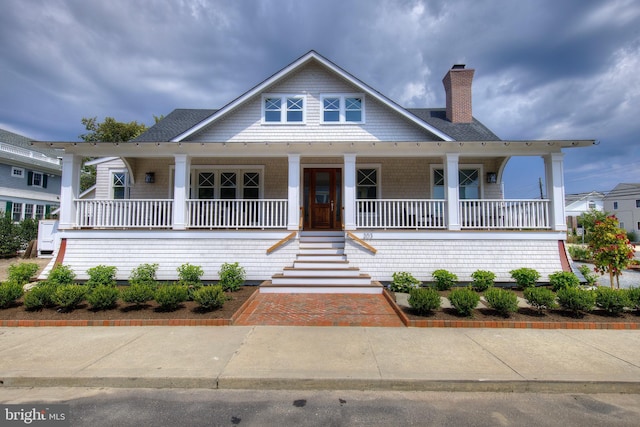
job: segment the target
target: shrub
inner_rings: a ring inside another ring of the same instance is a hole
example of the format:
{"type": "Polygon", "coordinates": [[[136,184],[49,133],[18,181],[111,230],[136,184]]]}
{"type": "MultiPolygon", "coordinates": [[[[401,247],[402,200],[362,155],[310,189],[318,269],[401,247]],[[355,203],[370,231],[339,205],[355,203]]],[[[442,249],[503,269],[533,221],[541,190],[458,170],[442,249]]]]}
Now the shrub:
{"type": "Polygon", "coordinates": [[[13,303],[19,298],[23,295],[23,284],[16,282],[12,281],[8,281],[8,282],[0,284],[0,308],[6,307],[13,303]]]}
{"type": "Polygon", "coordinates": [[[29,243],[33,240],[37,240],[38,228],[38,220],[33,218],[25,218],[17,224],[16,232],[19,243],[21,249],[26,249],[29,243]]]}
{"type": "Polygon", "coordinates": [[[595,291],[595,304],[610,314],[618,314],[623,312],[625,307],[631,306],[631,302],[626,291],[627,290],[619,290],[603,287],[598,287],[595,291]]]}
{"type": "Polygon", "coordinates": [[[125,302],[130,304],[134,304],[138,307],[147,302],[154,299],[155,293],[155,288],[153,285],[146,283],[134,283],[123,289],[120,293],[120,298],[125,302]]]}
{"type": "Polygon", "coordinates": [[[216,285],[214,286],[204,286],[194,292],[193,299],[196,302],[201,306],[206,309],[213,309],[218,308],[223,306],[227,299],[223,289],[221,285],[216,285]]]}
{"type": "Polygon", "coordinates": [[[523,293],[526,301],[540,312],[545,308],[550,309],[555,308],[557,305],[555,301],[556,297],[555,293],[549,289],[541,287],[530,287],[525,289],[523,293]]]}
{"type": "Polygon", "coordinates": [[[177,284],[167,284],[159,286],[156,290],[154,298],[163,310],[171,311],[177,309],[181,303],[187,300],[188,296],[187,288],[185,286],[177,284]]]}
{"type": "Polygon", "coordinates": [[[61,307],[65,311],[70,311],[77,307],[85,298],[87,294],[87,290],[85,286],[76,284],[65,284],[57,287],[53,293],[52,298],[53,302],[61,307]]]}
{"type": "Polygon", "coordinates": [[[11,256],[15,255],[20,247],[20,240],[18,234],[18,226],[13,221],[8,212],[3,215],[0,214],[0,256],[11,256]]]}
{"type": "Polygon", "coordinates": [[[391,275],[393,279],[390,285],[390,290],[394,292],[408,293],[411,289],[418,288],[422,283],[417,279],[410,273],[406,272],[395,272],[391,275]]]}
{"type": "Polygon", "coordinates": [[[8,281],[18,283],[23,285],[29,282],[39,269],[38,265],[34,263],[20,263],[16,264],[13,264],[8,267],[8,281]]]}
{"type": "Polygon", "coordinates": [[[88,287],[92,288],[100,286],[109,286],[114,287],[116,284],[116,278],[115,280],[117,269],[115,266],[98,265],[88,269],[87,272],[89,275],[89,280],[85,283],[88,287]]]}
{"type": "Polygon", "coordinates": [[[498,288],[490,288],[483,294],[489,306],[505,317],[508,317],[510,313],[518,311],[518,306],[517,297],[515,293],[509,290],[498,288]]]}
{"type": "Polygon", "coordinates": [[[48,283],[56,285],[68,285],[73,284],[75,279],[76,275],[68,266],[61,264],[56,264],[49,274],[47,280],[48,283]]]}
{"type": "Polygon", "coordinates": [[[94,309],[103,310],[113,308],[116,304],[119,296],[119,292],[117,288],[111,285],[106,284],[102,284],[96,286],[91,290],[87,296],[87,301],[94,309]]]}
{"type": "Polygon", "coordinates": [[[638,235],[635,230],[633,230],[628,232],[627,233],[627,239],[631,242],[638,242],[638,235]]]}
{"type": "Polygon", "coordinates": [[[480,296],[470,288],[460,288],[452,290],[449,296],[449,299],[452,305],[460,315],[466,316],[470,316],[472,314],[472,310],[476,307],[480,299],[480,296]]]}
{"type": "Polygon", "coordinates": [[[578,268],[581,274],[582,274],[586,281],[588,286],[593,286],[596,284],[598,277],[587,265],[582,265],[578,267],[578,268]]]}
{"type": "Polygon", "coordinates": [[[451,289],[456,282],[457,282],[458,278],[455,274],[443,269],[438,269],[440,270],[436,270],[431,274],[435,282],[436,289],[442,291],[451,289]]]}
{"type": "Polygon", "coordinates": [[[574,261],[590,261],[592,257],[589,251],[586,247],[575,245],[569,245],[568,250],[569,254],[574,261]]]}
{"type": "Polygon", "coordinates": [[[629,307],[638,310],[640,310],[640,288],[634,287],[632,287],[627,290],[627,296],[629,300],[629,307]]]}
{"type": "Polygon", "coordinates": [[[236,262],[234,263],[223,263],[218,273],[220,278],[219,283],[225,291],[235,291],[239,290],[241,285],[245,282],[245,270],[236,262]]]}
{"type": "Polygon", "coordinates": [[[185,263],[177,268],[178,273],[179,277],[179,284],[187,287],[188,295],[188,300],[193,300],[195,292],[202,287],[202,283],[201,278],[204,273],[203,269],[199,266],[192,265],[188,263],[185,263]]]}
{"type": "Polygon", "coordinates": [[[46,282],[42,282],[27,292],[24,296],[23,303],[26,310],[38,310],[53,305],[53,294],[58,286],[46,282]]]}
{"type": "Polygon", "coordinates": [[[553,291],[556,292],[561,289],[569,287],[579,287],[580,281],[576,275],[571,272],[559,271],[549,275],[549,282],[551,286],[553,291]]]}
{"type": "Polygon", "coordinates": [[[441,305],[440,295],[436,289],[429,287],[427,288],[410,288],[408,302],[411,308],[415,310],[417,313],[422,315],[427,314],[434,310],[438,309],[441,305]]]}
{"type": "Polygon", "coordinates": [[[536,285],[536,281],[540,278],[539,272],[534,269],[528,268],[518,268],[520,269],[511,270],[510,272],[511,276],[515,281],[518,286],[523,289],[528,287],[532,287],[536,285]]]}
{"type": "Polygon", "coordinates": [[[490,271],[478,270],[471,274],[473,281],[471,285],[473,289],[479,292],[483,292],[490,288],[494,286],[495,277],[496,277],[494,273],[490,271]]]}
{"type": "Polygon", "coordinates": [[[156,281],[156,273],[158,268],[158,264],[147,264],[142,264],[137,267],[133,269],[130,275],[129,281],[131,285],[140,284],[155,285],[156,281]]]}
{"type": "Polygon", "coordinates": [[[595,305],[595,295],[592,291],[570,287],[561,289],[557,293],[558,304],[565,309],[573,312],[577,318],[581,313],[592,311],[595,305]]]}

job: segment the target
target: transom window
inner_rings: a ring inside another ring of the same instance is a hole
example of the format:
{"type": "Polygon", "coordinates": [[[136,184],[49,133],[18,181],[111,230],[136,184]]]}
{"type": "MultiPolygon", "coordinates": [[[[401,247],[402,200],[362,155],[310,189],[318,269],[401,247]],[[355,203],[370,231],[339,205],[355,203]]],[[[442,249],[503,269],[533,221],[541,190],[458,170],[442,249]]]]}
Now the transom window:
{"type": "Polygon", "coordinates": [[[23,178],[24,176],[24,169],[20,168],[12,167],[12,169],[11,176],[19,178],[23,178]]]}
{"type": "MultiPolygon", "coordinates": [[[[459,199],[480,199],[480,173],[479,169],[474,168],[472,169],[459,169],[458,180],[459,178],[459,199]]],[[[435,199],[445,199],[445,186],[444,169],[433,169],[433,184],[432,197],[435,199]]]]}
{"type": "Polygon", "coordinates": [[[357,169],[357,199],[378,199],[378,170],[373,168],[367,169],[357,169]]]}
{"type": "Polygon", "coordinates": [[[260,172],[255,171],[231,170],[200,170],[196,172],[195,193],[198,199],[224,199],[228,200],[239,199],[259,199],[261,195],[261,183],[260,172]]]}
{"type": "Polygon", "coordinates": [[[323,110],[322,123],[364,123],[364,95],[331,95],[321,95],[323,110]]]}
{"type": "Polygon", "coordinates": [[[305,97],[302,95],[285,95],[274,94],[263,96],[263,101],[262,105],[263,111],[263,123],[287,123],[302,124],[305,120],[305,97]]]}

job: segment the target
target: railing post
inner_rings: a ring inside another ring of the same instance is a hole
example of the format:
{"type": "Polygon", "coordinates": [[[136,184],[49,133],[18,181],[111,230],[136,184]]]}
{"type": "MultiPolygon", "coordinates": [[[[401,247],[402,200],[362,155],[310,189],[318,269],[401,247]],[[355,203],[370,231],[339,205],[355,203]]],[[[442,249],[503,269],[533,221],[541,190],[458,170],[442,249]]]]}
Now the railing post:
{"type": "Polygon", "coordinates": [[[80,173],[82,157],[69,153],[65,153],[62,157],[62,170],[60,203],[60,214],[59,229],[72,229],[76,224],[76,205],[75,201],[79,195],[80,173]]]}
{"type": "Polygon", "coordinates": [[[292,230],[298,230],[300,199],[299,195],[300,193],[300,154],[288,154],[288,196],[287,229],[292,230]]]}
{"type": "Polygon", "coordinates": [[[345,230],[356,230],[356,153],[346,153],[343,155],[344,159],[344,216],[343,221],[345,230]]]}

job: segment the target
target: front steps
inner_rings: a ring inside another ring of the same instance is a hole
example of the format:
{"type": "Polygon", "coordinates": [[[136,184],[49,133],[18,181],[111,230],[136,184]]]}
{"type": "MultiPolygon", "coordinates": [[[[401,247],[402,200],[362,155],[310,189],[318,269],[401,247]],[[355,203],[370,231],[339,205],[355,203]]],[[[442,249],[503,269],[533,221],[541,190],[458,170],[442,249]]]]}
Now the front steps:
{"type": "Polygon", "coordinates": [[[260,293],[339,293],[362,294],[382,294],[382,286],[377,282],[373,282],[370,276],[361,272],[357,267],[351,267],[344,252],[345,244],[345,232],[333,232],[301,232],[299,238],[299,252],[292,267],[285,267],[281,273],[274,274],[271,281],[260,286],[260,293]]]}

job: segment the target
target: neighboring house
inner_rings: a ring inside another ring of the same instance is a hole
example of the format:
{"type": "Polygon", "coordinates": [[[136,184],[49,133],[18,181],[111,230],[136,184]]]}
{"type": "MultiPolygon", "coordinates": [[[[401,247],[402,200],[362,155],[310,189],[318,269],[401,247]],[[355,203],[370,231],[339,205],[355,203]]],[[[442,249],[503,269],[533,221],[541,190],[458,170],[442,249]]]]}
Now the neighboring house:
{"type": "Polygon", "coordinates": [[[59,150],[48,149],[43,146],[32,146],[29,138],[4,130],[0,129],[0,211],[10,214],[13,220],[17,222],[27,218],[43,219],[50,216],[51,211],[59,207],[62,169],[60,159],[63,152],[59,150]]]}
{"type": "Polygon", "coordinates": [[[614,215],[619,219],[620,227],[624,229],[628,232],[640,232],[640,183],[620,183],[612,190],[605,195],[604,200],[604,210],[614,215]]]}
{"type": "Polygon", "coordinates": [[[157,263],[159,280],[176,279],[176,268],[186,262],[202,266],[205,280],[216,280],[221,263],[238,261],[252,281],[271,280],[271,286],[260,289],[277,292],[380,292],[378,281],[390,281],[394,272],[407,271],[423,281],[430,281],[433,270],[444,268],[457,274],[461,281],[469,281],[477,268],[495,272],[499,281],[511,281],[509,270],[522,267],[536,268],[545,281],[550,273],[569,268],[564,243],[566,236],[563,177],[563,148],[591,146],[594,140],[559,140],[503,141],[471,115],[472,70],[456,64],[445,76],[446,108],[403,108],[313,50],[218,110],[176,109],[131,143],[56,142],[51,145],[64,149],[62,196],[59,227],[63,241],[58,257],[84,279],[88,268],[101,264],[118,266],[118,279],[125,279],[140,263],[157,263]],[[506,164],[512,156],[531,156],[544,158],[548,200],[504,199],[502,181],[506,164]],[[83,157],[104,157],[97,166],[97,183],[90,199],[79,199],[78,179],[83,157]]]}
{"type": "Polygon", "coordinates": [[[567,225],[570,231],[575,231],[578,227],[578,217],[592,210],[603,212],[603,203],[604,193],[593,191],[589,192],[565,195],[565,213],[567,220],[567,225]]]}

